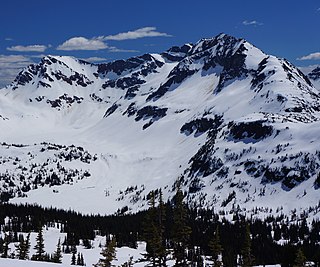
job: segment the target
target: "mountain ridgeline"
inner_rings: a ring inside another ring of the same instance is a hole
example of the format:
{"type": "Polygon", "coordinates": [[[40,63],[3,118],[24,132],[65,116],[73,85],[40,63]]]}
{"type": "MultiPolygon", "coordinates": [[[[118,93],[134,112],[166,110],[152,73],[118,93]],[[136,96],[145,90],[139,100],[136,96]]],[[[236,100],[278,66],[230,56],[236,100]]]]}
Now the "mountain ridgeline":
{"type": "Polygon", "coordinates": [[[2,201],[36,203],[46,206],[54,205],[60,208],[71,208],[84,213],[125,213],[146,209],[148,193],[161,187],[166,199],[173,198],[175,183],[179,180],[189,205],[213,208],[223,216],[235,211],[260,216],[293,212],[298,217],[318,217],[320,177],[319,171],[320,161],[319,121],[320,117],[320,92],[316,88],[319,77],[319,68],[306,76],[287,60],[268,55],[246,41],[225,34],[221,34],[213,38],[202,39],[196,43],[173,47],[160,54],[149,54],[101,64],[93,64],[70,57],[46,56],[37,64],[30,65],[18,74],[13,83],[0,91],[0,125],[3,130],[0,135],[0,189],[2,201]]]}

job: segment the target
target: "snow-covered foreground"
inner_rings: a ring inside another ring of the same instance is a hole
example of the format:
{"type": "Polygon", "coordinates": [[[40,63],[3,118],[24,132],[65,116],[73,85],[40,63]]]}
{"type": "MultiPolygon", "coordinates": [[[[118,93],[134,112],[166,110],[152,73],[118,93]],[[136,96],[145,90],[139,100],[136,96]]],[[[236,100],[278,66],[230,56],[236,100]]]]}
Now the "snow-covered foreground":
{"type": "MultiPolygon", "coordinates": [[[[13,259],[1,259],[0,257],[0,266],[3,267],[70,267],[75,265],[63,264],[58,264],[42,262],[26,261],[17,260],[13,259]]],[[[136,267],[141,266],[146,266],[146,263],[138,263],[133,265],[136,267]]],[[[280,265],[265,265],[264,267],[280,267],[280,265]]],[[[256,266],[258,267],[262,267],[263,266],[256,266]]],[[[90,265],[86,264],[88,265],[86,266],[92,266],[90,265]]],[[[173,265],[169,265],[167,266],[171,266],[173,265]]]]}
{"type": "MultiPolygon", "coordinates": [[[[120,266],[128,261],[132,258],[133,267],[142,267],[148,265],[144,260],[144,255],[146,251],[146,242],[138,242],[138,247],[136,249],[125,247],[116,248],[116,260],[112,263],[116,266],[120,266]]],[[[0,258],[0,267],[60,267],[69,267],[75,265],[71,265],[71,258],[72,254],[67,254],[63,253],[62,264],[51,263],[47,262],[39,262],[28,260],[8,259],[0,258]]],[[[80,244],[77,248],[77,253],[82,253],[86,266],[91,266],[97,263],[100,257],[101,248],[105,243],[106,238],[102,236],[96,236],[96,237],[92,244],[93,245],[91,249],[87,249],[80,244]]],[[[62,243],[67,234],[61,233],[58,228],[48,227],[43,230],[45,249],[46,253],[51,254],[54,252],[59,239],[60,239],[62,243]]],[[[32,232],[30,236],[31,246],[29,257],[35,253],[34,247],[36,243],[36,239],[37,233],[32,232]]],[[[15,252],[15,244],[11,243],[10,248],[9,255],[15,252]]],[[[168,257],[167,266],[171,267],[174,265],[174,261],[168,257]]],[[[265,265],[270,267],[272,266],[277,267],[281,265],[265,265]]],[[[207,264],[205,260],[203,264],[207,264]]],[[[25,236],[27,234],[21,233],[25,236]]]]}
{"type": "MultiPolygon", "coordinates": [[[[77,248],[77,253],[82,253],[83,255],[86,266],[91,266],[99,261],[100,255],[101,250],[105,243],[106,238],[102,236],[96,236],[96,237],[92,244],[92,249],[87,249],[80,244],[77,248]]],[[[116,248],[117,255],[117,259],[115,262],[116,265],[120,265],[128,261],[129,261],[130,257],[133,257],[133,262],[137,262],[143,259],[143,255],[141,255],[145,253],[145,242],[138,242],[138,248],[134,249],[127,247],[116,248]]],[[[59,228],[48,227],[50,228],[44,228],[43,234],[44,238],[45,249],[46,253],[51,254],[55,251],[59,238],[62,243],[66,236],[65,232],[61,234],[59,228]]],[[[23,261],[11,259],[0,259],[0,267],[13,266],[48,266],[62,266],[50,263],[27,261],[23,261]]],[[[30,236],[31,246],[29,257],[35,253],[34,247],[36,244],[36,239],[37,233],[32,232],[30,236]]],[[[63,257],[62,260],[63,266],[70,266],[72,254],[67,254],[63,253],[63,257]]],[[[11,243],[10,248],[9,255],[15,252],[15,244],[11,243]]],[[[144,264],[140,263],[135,266],[144,266],[144,264]]],[[[28,234],[23,233],[24,237],[28,234]]]]}

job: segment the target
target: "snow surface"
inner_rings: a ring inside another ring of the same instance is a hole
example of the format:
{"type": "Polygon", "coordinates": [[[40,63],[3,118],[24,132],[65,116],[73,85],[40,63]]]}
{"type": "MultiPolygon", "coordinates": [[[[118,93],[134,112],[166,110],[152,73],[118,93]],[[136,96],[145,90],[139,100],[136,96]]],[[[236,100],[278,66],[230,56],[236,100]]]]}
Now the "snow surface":
{"type": "MultiPolygon", "coordinates": [[[[145,242],[138,242],[138,247],[136,249],[125,247],[116,248],[116,259],[112,262],[116,266],[120,266],[126,262],[132,257],[133,267],[142,267],[147,265],[147,261],[144,261],[144,256],[142,255],[146,253],[145,247],[146,247],[145,242]]],[[[25,260],[9,259],[0,258],[0,267],[15,267],[19,266],[24,267],[56,267],[60,266],[65,267],[75,266],[70,264],[72,254],[67,254],[63,253],[62,264],[51,263],[45,262],[37,262],[29,260],[25,260]]],[[[93,266],[93,264],[97,263],[99,259],[101,250],[101,246],[104,246],[106,238],[102,236],[97,236],[93,242],[93,247],[90,249],[86,249],[80,244],[77,248],[77,252],[82,253],[86,266],[93,266]]],[[[50,254],[54,252],[59,239],[63,242],[65,234],[60,233],[59,229],[55,227],[44,228],[45,251],[50,254]]],[[[37,233],[32,232],[30,237],[31,245],[31,249],[29,256],[33,255],[35,252],[33,248],[36,243],[36,239],[37,233]]],[[[170,259],[170,255],[167,262],[167,266],[174,266],[174,260],[170,259]]],[[[11,243],[10,246],[9,254],[14,252],[15,248],[13,243],[11,243]]],[[[276,267],[281,265],[266,265],[276,267]]],[[[22,233],[26,236],[28,234],[22,233]]]]}

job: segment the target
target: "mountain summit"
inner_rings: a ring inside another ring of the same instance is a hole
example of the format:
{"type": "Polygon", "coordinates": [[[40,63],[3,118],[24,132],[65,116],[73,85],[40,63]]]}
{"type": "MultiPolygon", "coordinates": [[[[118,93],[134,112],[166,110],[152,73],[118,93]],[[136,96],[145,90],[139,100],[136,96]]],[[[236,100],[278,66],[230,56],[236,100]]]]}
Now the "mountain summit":
{"type": "Polygon", "coordinates": [[[92,64],[69,57],[46,56],[39,64],[30,66],[21,71],[11,85],[0,90],[0,122],[2,129],[0,151],[1,198],[14,202],[35,202],[43,205],[74,209],[82,212],[108,213],[134,211],[146,208],[146,200],[151,190],[162,188],[166,199],[173,197],[176,180],[180,181],[189,203],[193,205],[212,208],[223,213],[234,211],[254,214],[258,208],[261,214],[303,212],[311,217],[318,215],[315,211],[319,201],[318,190],[320,183],[319,169],[320,163],[320,142],[318,137],[320,112],[320,94],[308,77],[286,60],[266,54],[245,40],[221,34],[213,38],[202,39],[196,43],[173,47],[160,54],[149,54],[102,64],[92,64]]]}

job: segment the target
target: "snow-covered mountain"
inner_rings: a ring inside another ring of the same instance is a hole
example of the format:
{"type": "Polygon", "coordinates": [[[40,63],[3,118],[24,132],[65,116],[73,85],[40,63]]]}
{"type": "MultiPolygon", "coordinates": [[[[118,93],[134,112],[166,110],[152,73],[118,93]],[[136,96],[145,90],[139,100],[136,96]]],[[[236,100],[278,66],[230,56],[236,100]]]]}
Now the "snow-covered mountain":
{"type": "Polygon", "coordinates": [[[319,191],[320,141],[319,137],[320,121],[320,93],[302,72],[286,60],[267,55],[243,39],[221,34],[216,37],[169,49],[161,54],[147,54],[125,60],[119,60],[104,64],[92,64],[69,57],[46,56],[38,65],[31,65],[22,71],[11,85],[0,90],[0,153],[1,197],[14,202],[35,202],[43,205],[74,209],[82,212],[107,213],[133,211],[146,208],[146,200],[151,190],[162,188],[165,198],[172,198],[176,181],[180,181],[190,204],[213,208],[223,214],[236,210],[255,215],[258,209],[262,215],[288,213],[293,212],[293,216],[302,214],[318,218],[319,191]]]}
{"type": "Polygon", "coordinates": [[[320,90],[320,68],[319,66],[314,69],[308,74],[308,78],[312,81],[313,85],[319,90],[320,90]]]}

